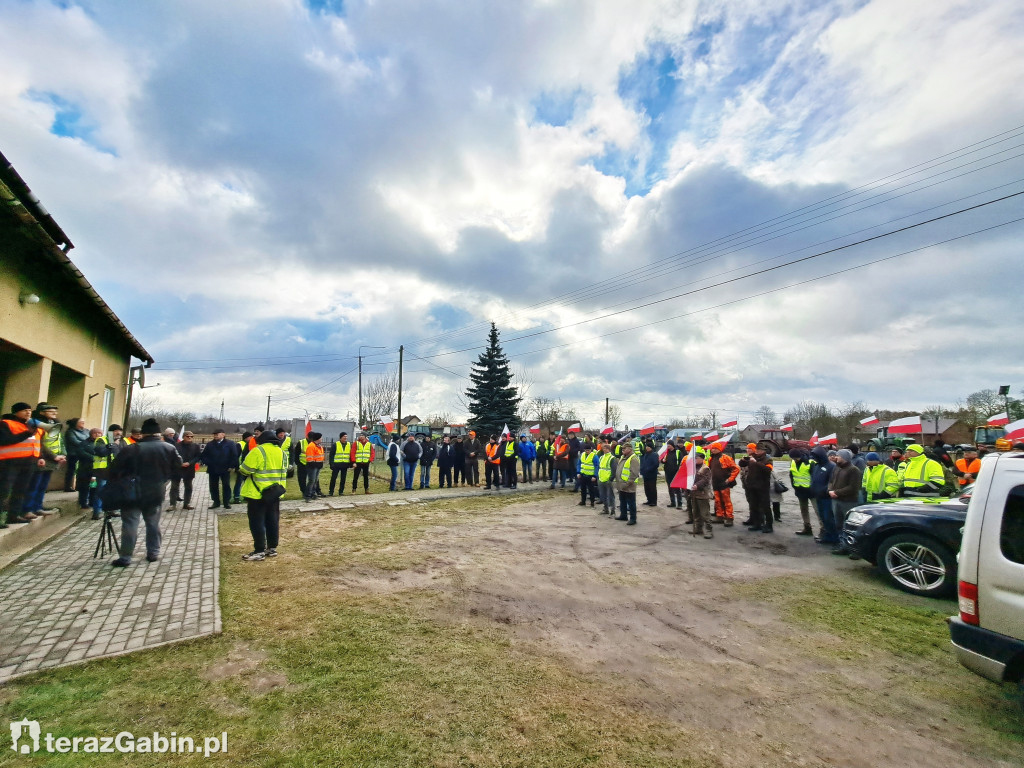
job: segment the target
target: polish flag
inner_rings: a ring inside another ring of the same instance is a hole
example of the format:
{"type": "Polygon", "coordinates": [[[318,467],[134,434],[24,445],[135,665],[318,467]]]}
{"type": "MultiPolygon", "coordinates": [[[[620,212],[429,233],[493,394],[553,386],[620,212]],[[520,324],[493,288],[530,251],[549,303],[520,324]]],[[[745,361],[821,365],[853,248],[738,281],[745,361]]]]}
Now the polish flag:
{"type": "Polygon", "coordinates": [[[530,433],[535,434],[539,434],[541,430],[540,424],[538,423],[529,428],[530,433]]]}
{"type": "Polygon", "coordinates": [[[501,439],[503,439],[507,436],[508,436],[512,435],[511,434],[506,422],[504,426],[500,436],[501,439]]]}
{"type": "Polygon", "coordinates": [[[641,427],[639,433],[641,436],[653,434],[655,432],[656,426],[654,422],[650,422],[641,427]]]}
{"type": "Polygon", "coordinates": [[[818,439],[818,444],[823,445],[837,445],[838,441],[836,432],[829,435],[818,439]]]}
{"type": "Polygon", "coordinates": [[[730,444],[735,436],[735,433],[731,433],[726,436],[715,441],[717,445],[718,444],[722,446],[723,450],[729,444],[730,444]]]}
{"type": "Polygon", "coordinates": [[[1005,427],[1005,437],[1012,442],[1017,441],[1024,440],[1024,419],[1007,424],[1005,427]]]}
{"type": "Polygon", "coordinates": [[[1004,412],[992,416],[988,418],[987,423],[988,426],[1006,426],[1009,422],[1008,413],[1004,411],[1004,412]]]}
{"type": "Polygon", "coordinates": [[[868,426],[878,424],[879,420],[877,416],[872,415],[860,420],[859,423],[862,426],[868,426]]]}
{"type": "Polygon", "coordinates": [[[780,426],[780,431],[785,432],[792,432],[794,427],[794,423],[791,423],[780,426]]]}
{"type": "Polygon", "coordinates": [[[615,428],[613,424],[609,423],[602,428],[600,433],[602,436],[614,434],[615,428]]]}
{"type": "Polygon", "coordinates": [[[729,421],[723,421],[721,425],[723,429],[728,428],[735,428],[738,424],[738,420],[734,419],[729,421]]]}
{"type": "Polygon", "coordinates": [[[809,446],[813,447],[819,445],[819,440],[817,431],[815,431],[809,440],[809,446]]]}
{"type": "Polygon", "coordinates": [[[581,430],[581,424],[578,422],[571,425],[567,428],[567,433],[580,432],[581,430]]]}
{"type": "Polygon", "coordinates": [[[696,448],[694,445],[679,468],[674,478],[671,483],[670,488],[687,489],[692,485],[696,470],[695,460],[696,452],[696,448]]]}
{"type": "Polygon", "coordinates": [[[659,461],[663,461],[667,455],[669,448],[669,443],[666,441],[663,445],[658,452],[659,461]]]}
{"type": "Polygon", "coordinates": [[[307,418],[304,429],[304,435],[308,437],[308,436],[312,430],[311,425],[311,421],[307,418]]]}
{"type": "MultiPolygon", "coordinates": [[[[387,421],[381,419],[378,423],[384,427],[385,431],[389,433],[394,431],[394,421],[389,418],[387,421]]],[[[308,421],[306,427],[307,435],[310,430],[310,424],[309,425],[308,421]]]]}
{"type": "Polygon", "coordinates": [[[703,439],[703,437],[701,433],[697,433],[691,436],[690,435],[689,440],[694,442],[703,439]]]}
{"type": "Polygon", "coordinates": [[[891,421],[888,426],[888,434],[917,434],[922,433],[921,415],[917,415],[891,421]]]}
{"type": "Polygon", "coordinates": [[[707,442],[714,442],[719,439],[719,435],[717,431],[713,431],[709,433],[707,433],[703,436],[703,440],[707,442]]]}

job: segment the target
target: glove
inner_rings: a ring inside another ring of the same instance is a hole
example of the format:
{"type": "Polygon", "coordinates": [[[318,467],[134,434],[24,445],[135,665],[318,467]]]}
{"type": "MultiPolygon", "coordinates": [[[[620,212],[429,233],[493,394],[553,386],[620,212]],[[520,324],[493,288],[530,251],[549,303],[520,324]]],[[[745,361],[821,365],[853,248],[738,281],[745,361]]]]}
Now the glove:
{"type": "Polygon", "coordinates": [[[733,480],[726,483],[726,487],[731,489],[737,485],[737,481],[733,480]]]}

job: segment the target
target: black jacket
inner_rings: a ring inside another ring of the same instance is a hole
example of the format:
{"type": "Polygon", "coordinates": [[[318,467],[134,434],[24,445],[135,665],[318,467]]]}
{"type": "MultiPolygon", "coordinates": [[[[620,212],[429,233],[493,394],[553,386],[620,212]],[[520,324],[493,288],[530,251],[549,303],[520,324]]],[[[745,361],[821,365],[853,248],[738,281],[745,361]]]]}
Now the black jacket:
{"type": "Polygon", "coordinates": [[[221,441],[213,441],[206,444],[200,455],[200,462],[205,465],[211,474],[223,474],[239,467],[240,447],[235,441],[225,439],[221,441]]]}
{"type": "Polygon", "coordinates": [[[455,446],[451,444],[442,444],[438,450],[437,457],[437,461],[439,469],[446,469],[454,467],[457,461],[457,456],[455,446]]]}
{"type": "Polygon", "coordinates": [[[167,483],[182,460],[174,446],[166,442],[159,436],[145,436],[139,442],[125,447],[118,454],[110,468],[110,479],[114,480],[133,475],[138,478],[140,495],[138,507],[159,506],[163,501],[167,483]]]}
{"type": "Polygon", "coordinates": [[[430,443],[424,442],[422,445],[422,452],[419,460],[421,465],[430,467],[432,465],[437,456],[437,448],[434,442],[432,440],[430,443]]]}

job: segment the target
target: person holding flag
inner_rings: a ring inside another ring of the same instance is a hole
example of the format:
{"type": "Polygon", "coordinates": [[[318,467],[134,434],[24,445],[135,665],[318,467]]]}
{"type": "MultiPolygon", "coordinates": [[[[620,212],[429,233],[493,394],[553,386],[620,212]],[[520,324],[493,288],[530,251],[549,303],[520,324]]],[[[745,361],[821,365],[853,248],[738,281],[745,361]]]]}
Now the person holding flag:
{"type": "Polygon", "coordinates": [[[672,483],[684,457],[683,449],[677,446],[673,438],[669,438],[662,449],[664,468],[664,473],[670,499],[668,507],[683,509],[683,493],[681,489],[673,488],[672,483]]]}
{"type": "Polygon", "coordinates": [[[703,535],[704,540],[713,538],[713,530],[711,510],[711,504],[714,497],[712,487],[712,471],[704,462],[704,456],[694,450],[693,457],[694,471],[688,494],[692,500],[693,514],[693,535],[703,535]]]}
{"type": "Polygon", "coordinates": [[[553,444],[554,468],[550,487],[555,488],[557,482],[560,480],[561,488],[565,488],[571,466],[570,455],[570,444],[560,436],[557,436],[553,444]]]}

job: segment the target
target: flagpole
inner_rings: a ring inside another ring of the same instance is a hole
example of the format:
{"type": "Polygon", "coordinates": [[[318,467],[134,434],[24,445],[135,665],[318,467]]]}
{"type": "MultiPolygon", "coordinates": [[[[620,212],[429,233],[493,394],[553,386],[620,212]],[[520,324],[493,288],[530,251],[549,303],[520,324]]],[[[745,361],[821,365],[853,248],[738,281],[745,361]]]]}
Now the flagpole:
{"type": "Polygon", "coordinates": [[[399,349],[399,353],[400,357],[399,361],[398,378],[398,385],[397,408],[398,409],[397,428],[399,435],[401,435],[401,423],[402,391],[403,364],[404,350],[404,344],[399,349]]]}

